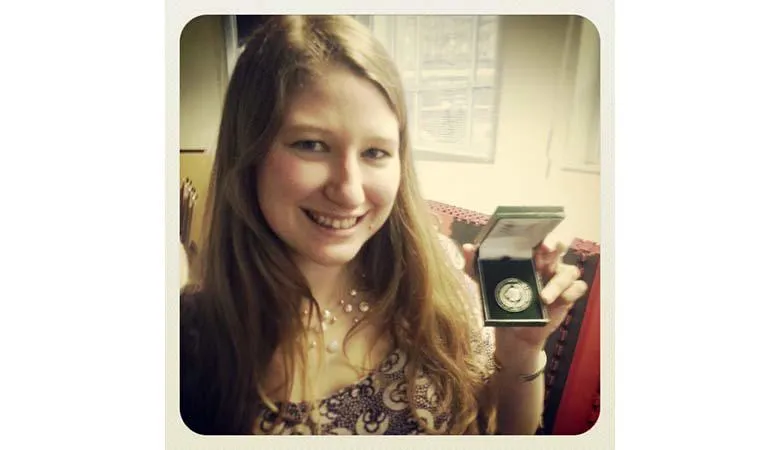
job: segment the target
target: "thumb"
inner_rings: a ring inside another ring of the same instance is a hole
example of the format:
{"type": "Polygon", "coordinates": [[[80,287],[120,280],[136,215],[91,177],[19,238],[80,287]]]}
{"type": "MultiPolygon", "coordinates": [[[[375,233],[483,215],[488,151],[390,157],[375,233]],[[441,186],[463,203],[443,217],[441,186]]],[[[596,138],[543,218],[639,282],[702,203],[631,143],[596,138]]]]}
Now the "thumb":
{"type": "Polygon", "coordinates": [[[462,246],[465,263],[465,267],[464,269],[467,274],[473,278],[475,276],[474,267],[473,265],[476,252],[476,248],[473,244],[467,243],[462,246]]]}

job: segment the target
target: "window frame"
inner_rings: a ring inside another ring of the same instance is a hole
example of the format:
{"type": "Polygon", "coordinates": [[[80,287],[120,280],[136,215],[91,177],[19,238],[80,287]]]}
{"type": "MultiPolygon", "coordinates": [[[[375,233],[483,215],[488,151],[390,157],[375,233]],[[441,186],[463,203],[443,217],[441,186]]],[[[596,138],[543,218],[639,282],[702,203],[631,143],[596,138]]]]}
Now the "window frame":
{"type": "MultiPolygon", "coordinates": [[[[426,87],[420,85],[421,68],[420,42],[418,38],[415,50],[416,65],[415,74],[416,83],[414,87],[404,86],[404,92],[415,100],[412,104],[407,104],[407,108],[413,112],[414,120],[409,123],[412,156],[416,160],[491,164],[495,162],[498,134],[502,62],[501,54],[503,21],[501,15],[467,15],[473,20],[472,31],[471,61],[468,80],[464,83],[445,87],[426,87]],[[454,89],[466,89],[468,101],[465,124],[467,139],[466,150],[471,149],[474,145],[474,124],[473,115],[475,110],[474,95],[477,89],[491,88],[493,93],[490,103],[493,112],[488,116],[492,127],[486,146],[479,147],[480,151],[460,152],[445,147],[427,146],[419,142],[419,128],[420,116],[417,104],[421,92],[439,92],[454,89]],[[479,26],[479,17],[493,17],[496,21],[494,72],[491,83],[485,84],[477,82],[478,58],[479,26]]],[[[396,62],[398,57],[395,41],[398,30],[398,17],[416,17],[416,30],[420,30],[420,15],[389,15],[387,16],[355,16],[358,20],[368,25],[396,62]],[[383,29],[385,32],[377,32],[377,28],[383,29]]]]}

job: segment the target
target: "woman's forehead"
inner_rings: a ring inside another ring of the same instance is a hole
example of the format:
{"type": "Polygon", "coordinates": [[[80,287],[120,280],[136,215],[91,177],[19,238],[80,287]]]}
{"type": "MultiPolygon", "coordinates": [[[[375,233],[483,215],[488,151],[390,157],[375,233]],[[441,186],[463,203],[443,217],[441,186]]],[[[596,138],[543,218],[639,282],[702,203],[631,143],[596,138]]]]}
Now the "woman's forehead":
{"type": "Polygon", "coordinates": [[[331,69],[320,76],[312,79],[293,93],[289,98],[284,112],[282,125],[283,131],[325,131],[344,128],[370,130],[374,138],[398,142],[399,124],[395,111],[391,107],[384,94],[373,82],[346,69],[331,69]]]}

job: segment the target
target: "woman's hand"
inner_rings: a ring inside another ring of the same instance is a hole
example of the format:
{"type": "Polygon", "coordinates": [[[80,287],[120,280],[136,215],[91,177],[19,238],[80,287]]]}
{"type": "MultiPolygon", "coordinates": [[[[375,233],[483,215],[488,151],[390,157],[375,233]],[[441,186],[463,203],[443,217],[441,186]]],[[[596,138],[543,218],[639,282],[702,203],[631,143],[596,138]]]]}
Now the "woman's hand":
{"type": "MultiPolygon", "coordinates": [[[[562,263],[561,259],[567,249],[562,243],[558,243],[555,249],[551,249],[542,243],[534,249],[534,262],[544,285],[540,295],[548,310],[549,323],[543,327],[496,327],[495,333],[496,339],[497,355],[503,366],[525,367],[528,361],[519,361],[543,349],[548,338],[561,324],[576,300],[580,299],[587,290],[587,284],[580,279],[581,274],[576,266],[562,263]]],[[[466,261],[466,271],[474,279],[474,256],[477,248],[470,244],[465,244],[463,248],[466,261]]]]}

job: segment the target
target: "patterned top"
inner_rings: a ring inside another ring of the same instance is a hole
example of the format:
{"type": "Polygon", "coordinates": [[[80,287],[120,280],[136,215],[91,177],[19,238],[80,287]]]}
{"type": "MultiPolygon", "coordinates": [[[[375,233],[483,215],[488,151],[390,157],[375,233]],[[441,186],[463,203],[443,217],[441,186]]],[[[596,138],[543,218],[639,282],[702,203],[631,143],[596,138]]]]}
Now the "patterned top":
{"type": "MultiPolygon", "coordinates": [[[[397,350],[389,355],[376,370],[359,381],[318,402],[316,411],[309,411],[305,403],[292,403],[286,413],[286,418],[273,427],[278,414],[263,406],[254,431],[258,434],[323,434],[340,435],[421,434],[424,430],[414,418],[406,394],[407,385],[404,374],[404,370],[407,360],[404,352],[397,350]]],[[[430,384],[423,379],[416,389],[417,413],[430,426],[442,433],[446,431],[448,416],[441,414],[434,416],[435,394],[430,384]]]]}
{"type": "MultiPolygon", "coordinates": [[[[405,376],[407,355],[397,348],[374,370],[362,379],[317,402],[314,410],[304,402],[289,404],[283,420],[277,422],[278,414],[263,405],[254,430],[255,434],[307,435],[312,434],[347,435],[409,435],[426,433],[426,429],[419,424],[412,412],[412,407],[407,397],[407,382],[405,376]]],[[[436,434],[446,434],[449,429],[449,414],[436,413],[437,398],[434,388],[425,377],[420,377],[414,393],[417,414],[436,434]]],[[[472,344],[484,377],[488,378],[496,368],[492,357],[495,343],[492,329],[480,327],[481,335],[475,335],[472,344]]],[[[466,282],[471,295],[477,295],[477,285],[468,278],[466,282]]],[[[481,313],[475,301],[472,310],[472,320],[480,320],[481,313]]],[[[277,408],[282,404],[276,403],[277,408]]]]}

